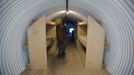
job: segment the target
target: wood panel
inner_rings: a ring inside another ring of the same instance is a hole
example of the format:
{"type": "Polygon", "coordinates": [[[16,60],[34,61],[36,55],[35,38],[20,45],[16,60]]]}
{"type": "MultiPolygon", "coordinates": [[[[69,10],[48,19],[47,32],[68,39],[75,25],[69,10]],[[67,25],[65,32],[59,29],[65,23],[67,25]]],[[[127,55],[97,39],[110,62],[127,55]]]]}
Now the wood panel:
{"type": "Polygon", "coordinates": [[[102,68],[102,61],[103,57],[104,43],[104,31],[102,27],[93,19],[90,17],[88,17],[88,24],[87,29],[88,27],[87,32],[87,42],[86,57],[86,69],[89,70],[97,70],[102,68]]]}
{"type": "Polygon", "coordinates": [[[43,17],[41,18],[34,23],[33,24],[28,30],[28,36],[29,48],[29,52],[30,54],[29,53],[30,57],[30,68],[33,69],[40,69],[47,70],[47,57],[46,42],[46,30],[45,17],[43,17]]]}

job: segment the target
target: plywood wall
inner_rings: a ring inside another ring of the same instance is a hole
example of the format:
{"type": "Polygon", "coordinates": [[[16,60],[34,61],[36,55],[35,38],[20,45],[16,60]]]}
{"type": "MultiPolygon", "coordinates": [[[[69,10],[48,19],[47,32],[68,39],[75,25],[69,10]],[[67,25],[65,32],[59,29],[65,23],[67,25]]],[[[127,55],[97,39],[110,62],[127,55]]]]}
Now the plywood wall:
{"type": "Polygon", "coordinates": [[[87,42],[86,57],[86,69],[89,70],[96,70],[101,69],[102,65],[103,56],[104,44],[104,39],[105,35],[104,37],[104,31],[102,27],[93,19],[90,17],[88,17],[88,21],[87,32],[87,42]]]}
{"type": "Polygon", "coordinates": [[[77,29],[78,33],[77,32],[78,36],[87,36],[87,26],[85,25],[78,25],[78,31],[77,29]]]}
{"type": "Polygon", "coordinates": [[[46,42],[46,28],[45,21],[45,17],[43,17],[41,18],[34,23],[33,24],[28,30],[28,36],[29,48],[30,62],[30,68],[33,69],[42,69],[46,70],[47,68],[47,57],[46,42]]]}
{"type": "Polygon", "coordinates": [[[47,36],[52,36],[50,37],[56,38],[56,26],[51,25],[47,25],[47,29],[46,33],[47,31],[47,36]]]}

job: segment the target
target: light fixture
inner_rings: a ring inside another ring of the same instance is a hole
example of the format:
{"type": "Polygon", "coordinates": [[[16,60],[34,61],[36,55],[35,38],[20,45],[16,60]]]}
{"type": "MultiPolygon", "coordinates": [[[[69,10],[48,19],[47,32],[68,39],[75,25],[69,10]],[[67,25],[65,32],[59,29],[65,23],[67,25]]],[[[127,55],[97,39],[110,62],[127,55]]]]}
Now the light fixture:
{"type": "Polygon", "coordinates": [[[66,15],[69,15],[70,13],[70,11],[66,11],[66,15]]]}

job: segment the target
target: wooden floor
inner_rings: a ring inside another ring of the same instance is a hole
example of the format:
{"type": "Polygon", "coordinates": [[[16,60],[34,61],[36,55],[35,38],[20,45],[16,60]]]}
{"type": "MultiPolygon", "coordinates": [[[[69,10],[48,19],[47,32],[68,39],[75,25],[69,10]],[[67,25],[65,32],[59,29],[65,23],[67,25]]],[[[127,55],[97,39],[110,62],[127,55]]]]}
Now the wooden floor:
{"type": "Polygon", "coordinates": [[[68,45],[66,49],[66,56],[63,58],[58,58],[57,55],[58,52],[56,51],[53,53],[49,53],[48,56],[48,70],[47,72],[42,70],[33,70],[27,69],[20,75],[109,75],[109,73],[104,69],[98,71],[94,71],[90,72],[86,71],[82,62],[80,58],[80,56],[75,46],[71,45],[68,45]]]}

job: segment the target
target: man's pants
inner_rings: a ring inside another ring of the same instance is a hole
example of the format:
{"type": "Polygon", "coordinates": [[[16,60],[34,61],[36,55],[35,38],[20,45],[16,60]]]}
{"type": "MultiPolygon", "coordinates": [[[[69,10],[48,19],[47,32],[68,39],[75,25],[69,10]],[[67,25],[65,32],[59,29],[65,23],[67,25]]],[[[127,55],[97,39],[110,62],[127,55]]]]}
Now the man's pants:
{"type": "Polygon", "coordinates": [[[59,46],[59,56],[63,56],[65,53],[65,48],[66,46],[64,42],[60,42],[58,46],[59,46]]]}

